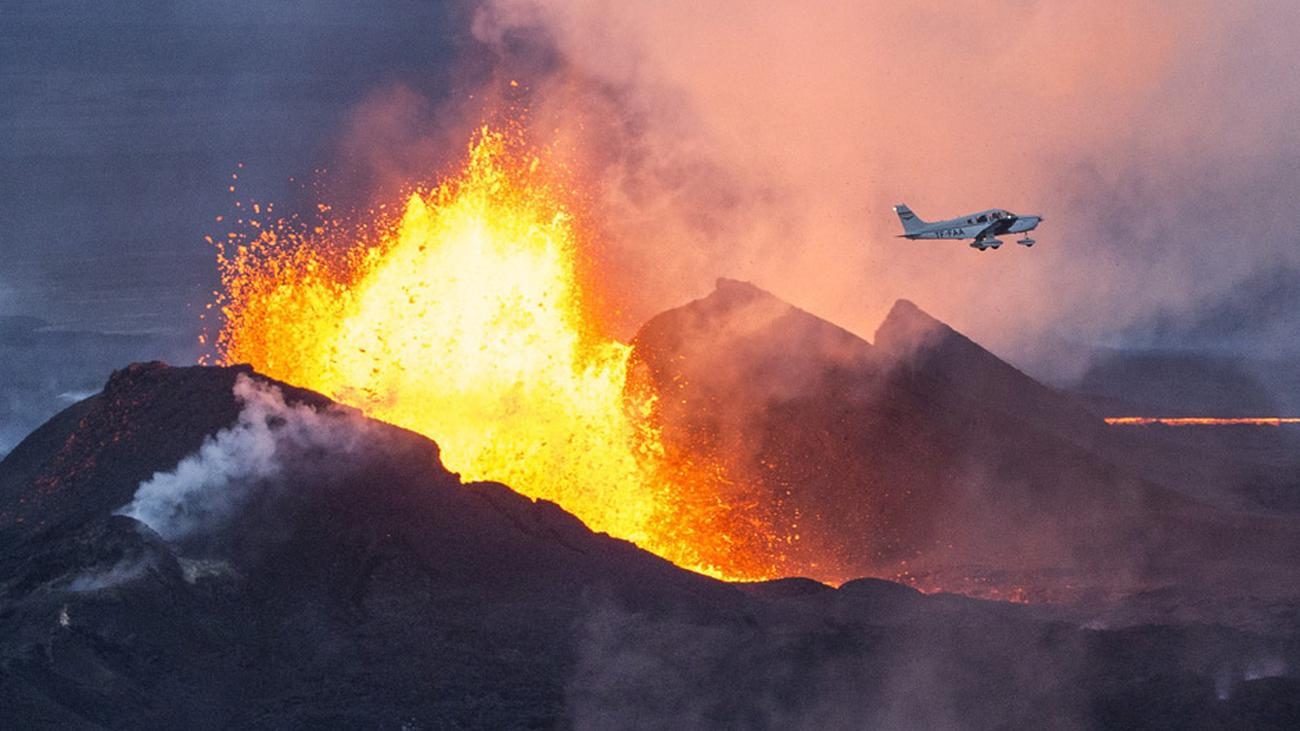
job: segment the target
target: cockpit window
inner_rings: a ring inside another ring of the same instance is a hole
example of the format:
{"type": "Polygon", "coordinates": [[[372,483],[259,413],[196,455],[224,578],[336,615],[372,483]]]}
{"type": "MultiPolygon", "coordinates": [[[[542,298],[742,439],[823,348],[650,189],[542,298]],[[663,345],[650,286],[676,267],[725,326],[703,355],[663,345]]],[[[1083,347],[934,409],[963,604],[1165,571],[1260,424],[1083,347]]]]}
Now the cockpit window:
{"type": "Polygon", "coordinates": [[[988,216],[986,215],[980,215],[977,220],[980,223],[984,223],[988,221],[988,216]]]}

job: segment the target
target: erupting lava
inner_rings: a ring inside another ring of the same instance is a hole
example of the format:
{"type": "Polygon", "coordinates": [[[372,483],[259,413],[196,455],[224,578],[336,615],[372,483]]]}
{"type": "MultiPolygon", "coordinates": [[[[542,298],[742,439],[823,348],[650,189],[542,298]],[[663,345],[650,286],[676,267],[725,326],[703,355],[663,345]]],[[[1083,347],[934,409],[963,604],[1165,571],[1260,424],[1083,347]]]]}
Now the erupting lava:
{"type": "Polygon", "coordinates": [[[557,502],[592,527],[635,542],[679,564],[726,578],[758,579],[773,576],[779,563],[778,539],[717,497],[712,471],[689,464],[668,464],[652,417],[654,395],[627,384],[631,346],[602,337],[585,305],[578,269],[579,238],[562,190],[516,136],[483,129],[473,143],[463,172],[431,191],[410,195],[401,218],[366,231],[318,228],[305,234],[284,223],[268,226],[252,221],[255,237],[233,234],[218,253],[225,292],[217,296],[225,322],[216,342],[222,363],[248,362],[266,375],[322,392],[377,418],[426,434],[440,443],[446,465],[468,480],[499,480],[528,495],[557,502]]]}
{"type": "Polygon", "coordinates": [[[1109,425],[1133,426],[1163,425],[1163,426],[1279,426],[1285,424],[1300,424],[1300,417],[1228,417],[1224,418],[1216,417],[1130,417],[1106,417],[1105,422],[1109,425]]]}

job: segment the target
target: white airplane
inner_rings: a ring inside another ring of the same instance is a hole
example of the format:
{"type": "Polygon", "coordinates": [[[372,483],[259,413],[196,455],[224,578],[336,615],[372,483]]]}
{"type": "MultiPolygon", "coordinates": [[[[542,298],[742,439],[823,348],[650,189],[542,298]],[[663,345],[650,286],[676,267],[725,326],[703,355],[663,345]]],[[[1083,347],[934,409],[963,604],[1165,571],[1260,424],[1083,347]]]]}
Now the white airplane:
{"type": "Polygon", "coordinates": [[[902,222],[904,232],[900,237],[910,239],[962,239],[973,238],[971,247],[983,251],[989,248],[997,249],[1003,243],[995,237],[1000,234],[1027,233],[1016,242],[1030,248],[1036,241],[1028,237],[1027,232],[1032,230],[1044,219],[1040,216],[1019,216],[1001,209],[992,209],[957,218],[936,222],[926,222],[919,218],[904,204],[900,204],[893,207],[902,222]]]}

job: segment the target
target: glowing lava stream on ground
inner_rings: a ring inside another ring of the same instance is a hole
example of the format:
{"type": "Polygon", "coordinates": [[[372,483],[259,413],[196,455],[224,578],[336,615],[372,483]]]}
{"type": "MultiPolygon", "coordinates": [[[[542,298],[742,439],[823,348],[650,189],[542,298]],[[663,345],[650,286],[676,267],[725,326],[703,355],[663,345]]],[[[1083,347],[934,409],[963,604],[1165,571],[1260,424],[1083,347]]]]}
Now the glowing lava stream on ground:
{"type": "Polygon", "coordinates": [[[410,195],[401,218],[367,232],[251,222],[253,235],[234,234],[218,247],[224,290],[217,298],[224,320],[216,344],[221,363],[250,363],[263,374],[321,392],[375,417],[425,434],[439,443],[445,464],[468,480],[498,480],[528,495],[555,501],[594,528],[635,542],[683,566],[730,579],[764,579],[779,573],[781,534],[721,499],[716,471],[691,464],[668,464],[653,420],[654,396],[643,389],[626,388],[631,346],[602,337],[585,305],[578,269],[579,238],[563,193],[516,135],[483,129],[474,139],[463,172],[433,190],[410,195]]]}
{"type": "Polygon", "coordinates": [[[1146,426],[1150,425],[1179,426],[1278,426],[1286,424],[1300,424],[1300,417],[1145,417],[1127,416],[1125,417],[1106,417],[1105,421],[1108,425],[1129,426],[1146,426]]]}

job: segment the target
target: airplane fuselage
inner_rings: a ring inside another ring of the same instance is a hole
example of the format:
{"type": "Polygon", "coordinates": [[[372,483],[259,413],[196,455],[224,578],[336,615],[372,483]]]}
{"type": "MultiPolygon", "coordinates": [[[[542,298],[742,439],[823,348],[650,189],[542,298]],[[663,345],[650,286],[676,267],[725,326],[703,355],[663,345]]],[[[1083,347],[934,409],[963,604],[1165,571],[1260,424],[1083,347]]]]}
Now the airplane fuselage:
{"type": "Polygon", "coordinates": [[[902,235],[910,239],[962,239],[973,238],[986,231],[991,235],[1020,233],[1032,230],[1039,224],[1040,216],[1014,216],[995,223],[991,228],[989,223],[970,223],[988,214],[986,212],[968,217],[933,223],[926,230],[916,233],[902,235]]]}
{"type": "MultiPolygon", "coordinates": [[[[997,248],[1003,243],[997,239],[997,235],[1026,233],[1035,229],[1042,220],[1041,216],[1020,216],[1001,209],[991,209],[956,218],[935,222],[923,222],[905,205],[900,204],[894,208],[905,228],[901,237],[909,239],[974,239],[971,246],[978,249],[997,248]]],[[[1032,246],[1034,241],[1027,237],[1018,242],[1026,246],[1032,246]]]]}

